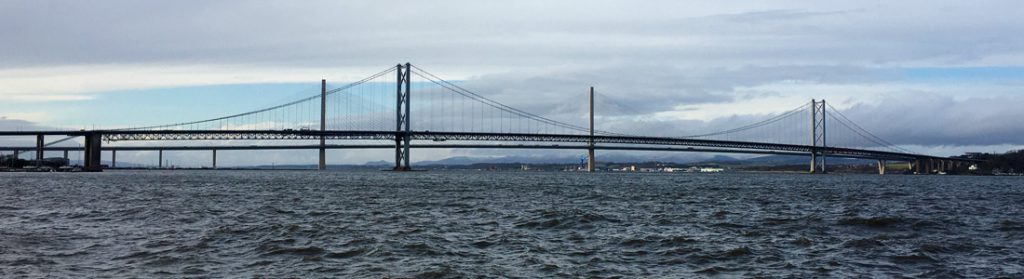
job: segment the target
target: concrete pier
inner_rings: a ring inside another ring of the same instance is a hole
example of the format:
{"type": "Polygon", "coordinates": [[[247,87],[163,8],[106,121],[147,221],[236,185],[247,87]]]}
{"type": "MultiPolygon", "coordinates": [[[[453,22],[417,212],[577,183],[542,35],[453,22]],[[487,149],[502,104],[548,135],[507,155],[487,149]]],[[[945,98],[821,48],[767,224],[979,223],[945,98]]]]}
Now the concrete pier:
{"type": "Polygon", "coordinates": [[[84,170],[97,172],[102,171],[101,158],[102,134],[91,133],[84,136],[85,138],[85,163],[84,170]]]}
{"type": "Polygon", "coordinates": [[[44,147],[45,143],[44,139],[44,135],[37,135],[36,142],[36,167],[41,167],[44,156],[44,147]]]}

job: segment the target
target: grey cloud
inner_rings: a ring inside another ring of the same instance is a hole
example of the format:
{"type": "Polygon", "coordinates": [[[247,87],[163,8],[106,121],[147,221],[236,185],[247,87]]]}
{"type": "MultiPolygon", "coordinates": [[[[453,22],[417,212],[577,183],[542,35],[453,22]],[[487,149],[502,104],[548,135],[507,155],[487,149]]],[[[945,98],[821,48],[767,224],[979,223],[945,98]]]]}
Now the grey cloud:
{"type": "Polygon", "coordinates": [[[0,36],[10,42],[0,46],[0,68],[53,65],[102,64],[197,64],[270,65],[297,67],[353,66],[377,66],[406,60],[425,65],[452,66],[489,64],[499,67],[593,65],[606,62],[673,63],[690,65],[734,66],[750,63],[872,64],[933,59],[958,64],[1000,54],[1020,54],[1024,41],[1010,26],[1024,26],[1024,19],[1015,15],[1022,4],[1011,0],[987,5],[968,3],[952,7],[917,1],[872,6],[834,7],[830,4],[806,4],[799,8],[783,4],[749,5],[753,8],[711,9],[689,13],[693,5],[672,1],[637,3],[633,1],[583,2],[518,1],[514,3],[459,1],[443,4],[415,2],[398,5],[374,2],[272,2],[201,1],[175,2],[124,1],[10,1],[0,4],[0,36]]]}
{"type": "Polygon", "coordinates": [[[895,95],[876,105],[856,105],[843,113],[880,137],[896,144],[911,145],[991,145],[1010,144],[1017,145],[1024,144],[1024,126],[1020,123],[1024,116],[1024,111],[1019,109],[1019,104],[1024,103],[1024,98],[1017,96],[1011,96],[987,98],[967,98],[959,100],[952,97],[919,92],[895,95]]]}
{"type": "MultiPolygon", "coordinates": [[[[925,92],[897,93],[877,104],[858,104],[839,112],[869,132],[893,144],[905,146],[991,146],[1024,145],[1024,125],[1019,125],[1024,113],[1015,104],[1024,103],[1024,97],[1014,96],[986,98],[967,98],[961,99],[925,92]]],[[[724,130],[745,125],[766,119],[775,115],[755,115],[738,113],[732,116],[713,119],[709,121],[688,120],[684,121],[664,121],[652,120],[638,121],[631,119],[607,119],[602,121],[603,127],[608,130],[647,135],[668,136],[683,136],[724,130]]],[[[803,123],[807,118],[797,118],[795,126],[782,131],[775,131],[775,136],[787,143],[804,144],[809,130],[803,123]]],[[[833,145],[868,143],[834,121],[830,121],[833,145]]],[[[747,139],[742,134],[736,139],[747,139]]],[[[768,137],[763,134],[755,137],[768,137]]]]}
{"type": "MultiPolygon", "coordinates": [[[[518,71],[480,76],[464,82],[465,87],[506,104],[542,115],[552,115],[570,118],[585,116],[588,86],[594,85],[598,94],[596,102],[604,116],[647,114],[676,110],[679,105],[696,105],[714,103],[726,103],[751,92],[738,92],[743,88],[785,81],[797,81],[809,83],[845,84],[856,83],[874,83],[898,80],[901,76],[897,70],[845,66],[747,66],[736,68],[690,68],[664,64],[646,65],[610,65],[598,68],[561,68],[553,70],[518,71]]],[[[756,92],[757,95],[782,93],[756,92]]]]}
{"type": "Polygon", "coordinates": [[[15,119],[6,117],[0,117],[0,131],[21,131],[44,130],[52,130],[55,128],[42,125],[29,121],[19,119],[15,119]]]}
{"type": "Polygon", "coordinates": [[[853,10],[816,12],[793,9],[780,9],[776,10],[768,10],[729,14],[709,16],[702,19],[714,21],[729,21],[741,23],[748,23],[759,24],[776,21],[789,21],[800,20],[817,17],[840,15],[858,12],[853,10]]]}
{"type": "MultiPolygon", "coordinates": [[[[29,121],[18,119],[13,119],[0,116],[0,131],[29,131],[52,130],[57,130],[53,127],[50,127],[29,121]]],[[[13,137],[10,136],[6,137],[0,137],[0,145],[5,146],[35,146],[35,140],[34,136],[25,136],[13,137]]]]}

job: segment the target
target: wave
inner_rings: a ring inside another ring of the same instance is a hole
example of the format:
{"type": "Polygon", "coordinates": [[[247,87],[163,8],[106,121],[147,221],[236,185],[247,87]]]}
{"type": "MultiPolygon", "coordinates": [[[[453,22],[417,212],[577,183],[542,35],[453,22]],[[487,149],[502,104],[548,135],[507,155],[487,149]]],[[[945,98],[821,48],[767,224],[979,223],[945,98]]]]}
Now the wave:
{"type": "Polygon", "coordinates": [[[929,256],[923,253],[911,253],[913,254],[889,256],[890,260],[897,263],[927,263],[938,262],[935,258],[929,256]]]}
{"type": "Polygon", "coordinates": [[[339,252],[329,252],[324,255],[325,258],[334,258],[336,259],[349,258],[366,254],[373,250],[365,248],[356,248],[348,250],[339,252]]]}
{"type": "Polygon", "coordinates": [[[604,223],[618,223],[622,221],[605,215],[577,209],[571,210],[545,210],[541,212],[540,216],[515,223],[515,227],[541,229],[586,229],[593,228],[593,224],[604,223]]]}
{"type": "Polygon", "coordinates": [[[1002,220],[997,224],[996,229],[1000,231],[1024,231],[1024,223],[1018,222],[1019,221],[1006,220],[1002,220]]]}
{"type": "Polygon", "coordinates": [[[838,225],[857,226],[873,228],[886,228],[895,227],[907,221],[898,217],[886,217],[862,217],[844,218],[839,220],[838,225]]]}

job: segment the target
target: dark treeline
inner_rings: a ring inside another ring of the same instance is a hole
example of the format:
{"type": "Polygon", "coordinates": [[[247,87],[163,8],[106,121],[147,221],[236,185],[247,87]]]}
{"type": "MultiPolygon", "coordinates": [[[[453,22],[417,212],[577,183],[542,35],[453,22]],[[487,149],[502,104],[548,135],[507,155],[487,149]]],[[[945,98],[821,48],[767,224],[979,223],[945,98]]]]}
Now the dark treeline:
{"type": "Polygon", "coordinates": [[[960,156],[958,157],[984,160],[985,162],[978,165],[978,169],[977,172],[986,174],[999,173],[1013,173],[1017,174],[1024,173],[1024,150],[1012,150],[1002,154],[988,153],[972,153],[960,156]]]}

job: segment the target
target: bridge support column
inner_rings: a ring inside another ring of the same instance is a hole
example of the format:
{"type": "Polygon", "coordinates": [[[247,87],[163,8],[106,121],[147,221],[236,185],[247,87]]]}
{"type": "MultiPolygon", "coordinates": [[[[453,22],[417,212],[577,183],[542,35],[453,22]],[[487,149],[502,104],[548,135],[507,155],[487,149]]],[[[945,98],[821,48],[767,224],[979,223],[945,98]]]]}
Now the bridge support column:
{"type": "Polygon", "coordinates": [[[112,168],[116,168],[116,150],[111,150],[111,155],[112,153],[111,159],[111,163],[110,167],[112,168]]]}
{"type": "Polygon", "coordinates": [[[394,171],[406,171],[410,170],[409,157],[411,134],[410,126],[411,76],[411,64],[407,62],[404,66],[400,64],[396,66],[397,70],[396,99],[396,122],[395,145],[395,164],[394,171]]]}
{"type": "Polygon", "coordinates": [[[588,158],[587,171],[590,172],[595,172],[596,164],[595,154],[595,150],[593,146],[589,146],[591,147],[588,150],[588,158]]]}
{"type": "Polygon", "coordinates": [[[68,150],[64,150],[63,153],[63,158],[66,160],[70,159],[69,158],[68,153],[69,155],[69,151],[68,150]]]}
{"type": "Polygon", "coordinates": [[[218,150],[214,149],[212,151],[212,169],[217,169],[217,151],[218,150]]]}
{"type": "Polygon", "coordinates": [[[36,167],[41,167],[44,156],[44,144],[45,146],[44,135],[39,134],[41,135],[37,135],[36,142],[36,164],[35,162],[36,167]]]}
{"type": "Polygon", "coordinates": [[[587,172],[594,172],[596,165],[595,153],[594,132],[594,88],[592,85],[590,88],[589,101],[590,99],[590,117],[589,126],[590,134],[588,150],[588,157],[587,172]]]}
{"type": "Polygon", "coordinates": [[[813,174],[816,173],[817,167],[817,155],[816,151],[811,151],[811,155],[810,168],[809,173],[813,174]]]}
{"type": "Polygon", "coordinates": [[[90,133],[85,136],[84,157],[84,170],[87,171],[97,172],[102,171],[101,160],[101,148],[102,134],[90,133]]]}
{"type": "Polygon", "coordinates": [[[886,162],[883,160],[877,160],[877,163],[878,171],[880,175],[884,175],[886,171],[886,162]]]}
{"type": "Polygon", "coordinates": [[[826,165],[827,167],[826,160],[826,155],[823,151],[820,156],[821,156],[820,169],[820,173],[825,174],[827,173],[827,170],[826,165]]]}
{"type": "Polygon", "coordinates": [[[163,167],[163,150],[161,149],[162,150],[158,150],[158,169],[162,169],[163,167]]]}
{"type": "MultiPolygon", "coordinates": [[[[320,130],[321,132],[325,131],[326,113],[326,80],[322,78],[321,95],[321,107],[320,130]]],[[[318,169],[319,170],[326,170],[326,158],[325,137],[321,134],[320,139],[318,169]]],[[[216,150],[214,150],[214,157],[215,159],[216,150]]]]}

